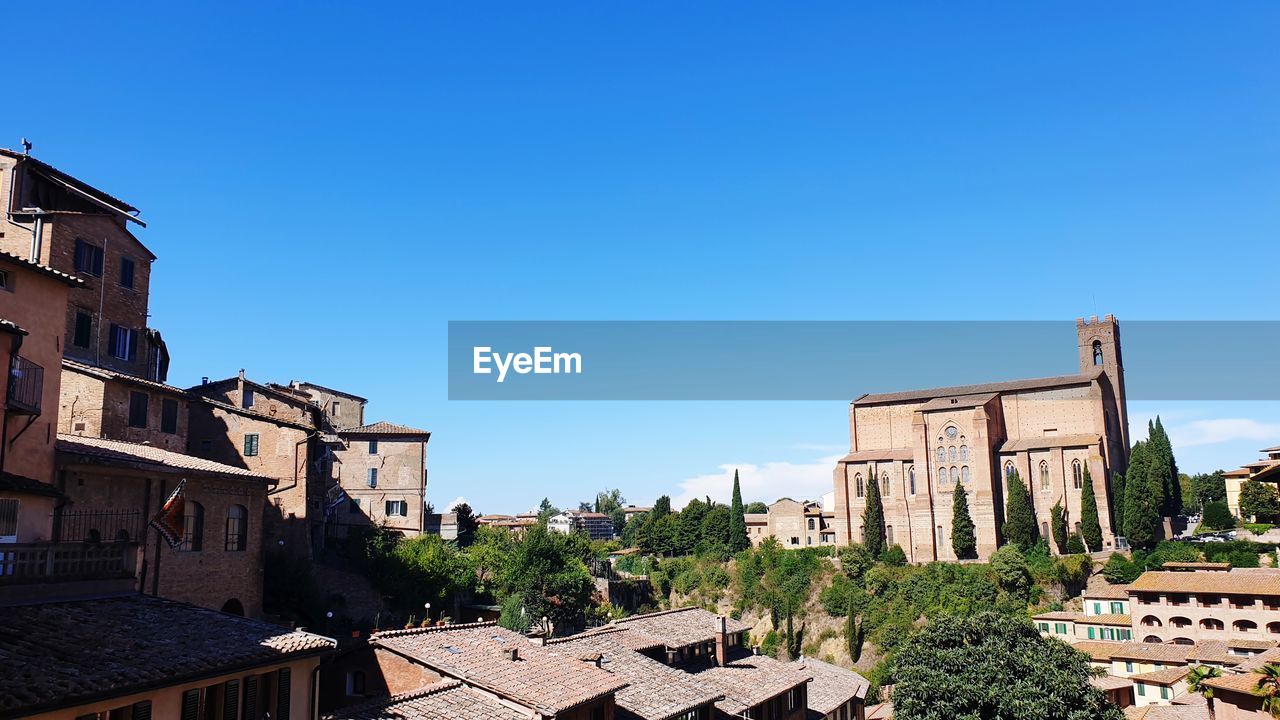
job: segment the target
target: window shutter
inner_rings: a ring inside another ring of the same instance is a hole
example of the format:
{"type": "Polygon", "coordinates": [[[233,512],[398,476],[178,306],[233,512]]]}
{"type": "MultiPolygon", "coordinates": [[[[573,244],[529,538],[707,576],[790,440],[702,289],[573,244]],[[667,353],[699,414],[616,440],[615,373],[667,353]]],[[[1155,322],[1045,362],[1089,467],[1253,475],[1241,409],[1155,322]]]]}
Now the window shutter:
{"type": "Polygon", "coordinates": [[[258,676],[248,676],[244,682],[244,720],[256,720],[257,716],[258,690],[259,682],[258,676]]]}
{"type": "Polygon", "coordinates": [[[288,720],[290,717],[291,686],[290,688],[291,672],[290,668],[283,668],[278,671],[277,708],[276,720],[288,720]]]}
{"type": "Polygon", "coordinates": [[[200,705],[200,689],[193,689],[183,692],[181,708],[181,720],[198,720],[200,705]]]}
{"type": "Polygon", "coordinates": [[[127,360],[134,361],[137,357],[138,341],[139,333],[135,330],[127,330],[127,360]]]}
{"type": "Polygon", "coordinates": [[[151,720],[151,701],[142,701],[135,703],[132,707],[132,720],[151,720]]]}
{"type": "Polygon", "coordinates": [[[237,720],[238,716],[239,692],[239,681],[235,680],[230,680],[225,683],[223,713],[223,720],[237,720]]]}

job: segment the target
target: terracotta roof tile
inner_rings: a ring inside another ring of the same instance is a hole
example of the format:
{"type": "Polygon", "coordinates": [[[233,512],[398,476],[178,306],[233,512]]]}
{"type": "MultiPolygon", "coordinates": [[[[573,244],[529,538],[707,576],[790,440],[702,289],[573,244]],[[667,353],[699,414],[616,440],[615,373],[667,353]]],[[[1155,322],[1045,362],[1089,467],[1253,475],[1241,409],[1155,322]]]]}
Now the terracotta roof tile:
{"type": "Polygon", "coordinates": [[[240,668],[269,666],[292,658],[330,651],[336,644],[333,640],[309,633],[287,630],[270,624],[148,596],[132,595],[111,598],[11,606],[0,609],[0,661],[7,670],[0,676],[0,716],[27,715],[42,710],[75,705],[90,698],[124,696],[158,684],[171,685],[240,668]]]}
{"type": "Polygon", "coordinates": [[[1128,706],[1124,710],[1126,720],[1209,720],[1207,705],[1160,705],[1152,704],[1144,706],[1128,706]]]}
{"type": "Polygon", "coordinates": [[[1082,615],[1076,619],[1077,624],[1131,627],[1131,616],[1127,614],[1101,614],[1092,616],[1082,615]]]}
{"type": "Polygon", "coordinates": [[[374,635],[371,642],[448,675],[552,715],[620,690],[628,684],[609,673],[580,662],[549,648],[536,646],[523,636],[489,623],[386,632],[374,635]],[[517,659],[511,659],[508,654],[514,649],[517,659]]]}
{"type": "MultiPolygon", "coordinates": [[[[691,607],[639,615],[615,620],[612,625],[627,627],[659,640],[668,648],[679,648],[695,644],[715,641],[716,631],[716,615],[704,609],[691,607]]],[[[750,626],[732,618],[726,618],[727,632],[731,634],[749,631],[750,626]]]]}
{"type": "Polygon", "coordinates": [[[415,691],[347,708],[336,713],[325,716],[326,720],[457,720],[462,717],[471,720],[529,720],[525,714],[503,704],[490,695],[465,686],[459,681],[450,679],[437,682],[415,691]]]}
{"type": "Polygon", "coordinates": [[[856,672],[825,662],[809,658],[794,661],[814,676],[808,687],[807,695],[808,699],[807,703],[810,710],[815,710],[825,716],[855,698],[864,701],[869,685],[868,680],[856,672]]]}
{"type": "Polygon", "coordinates": [[[1190,666],[1186,665],[1169,667],[1129,676],[1131,680],[1162,685],[1172,685],[1186,676],[1190,671],[1190,666]]]}
{"type": "Polygon", "coordinates": [[[228,476],[267,481],[273,481],[269,477],[260,475],[249,470],[163,449],[148,445],[59,433],[57,437],[56,447],[58,453],[76,456],[106,463],[124,463],[173,472],[185,471],[209,475],[228,476]]]}
{"type": "Polygon", "coordinates": [[[1099,370],[1092,373],[979,384],[865,395],[855,400],[853,404],[862,405],[930,400],[941,397],[975,395],[985,393],[998,393],[1051,388],[1091,383],[1103,373],[1099,370]]]}
{"type": "Polygon", "coordinates": [[[1265,595],[1280,596],[1280,570],[1269,568],[1262,569],[1252,568],[1227,571],[1197,571],[1187,572],[1149,571],[1142,574],[1131,586],[1133,592],[1157,592],[1265,595]]]}
{"type": "Polygon", "coordinates": [[[1095,434],[1078,434],[1074,435],[1046,436],[1040,437],[1012,439],[1003,443],[998,452],[1005,453],[1051,448],[1066,447],[1085,447],[1098,444],[1101,440],[1100,436],[1095,434]]]}
{"type": "Polygon", "coordinates": [[[729,661],[725,666],[708,666],[693,674],[698,681],[715,689],[724,695],[724,699],[717,702],[716,707],[722,712],[731,716],[738,716],[748,709],[779,695],[812,679],[813,675],[809,669],[794,663],[785,663],[764,655],[750,655],[729,661]]]}
{"type": "Polygon", "coordinates": [[[79,278],[26,258],[8,251],[0,250],[0,258],[16,263],[38,273],[58,280],[68,285],[75,287],[81,286],[85,283],[79,278]]]}
{"type": "Polygon", "coordinates": [[[1185,663],[1189,655],[1194,652],[1194,647],[1189,645],[1144,643],[1130,642],[1114,644],[1111,654],[1112,658],[1141,660],[1155,662],[1185,663]]]}
{"type": "Polygon", "coordinates": [[[337,431],[339,435],[351,435],[355,434],[366,435],[394,435],[429,436],[431,432],[410,427],[382,421],[361,426],[341,429],[337,431]]]}
{"type": "Polygon", "coordinates": [[[1107,691],[1125,688],[1133,686],[1133,680],[1108,674],[1106,675],[1090,677],[1090,684],[1099,689],[1107,691]]]}
{"type": "Polygon", "coordinates": [[[139,386],[152,388],[181,396],[189,395],[186,390],[160,382],[149,380],[108,369],[89,365],[64,358],[62,362],[63,368],[71,371],[96,377],[106,380],[116,379],[139,386]]]}
{"type": "Polygon", "coordinates": [[[1257,684],[1264,675],[1254,672],[1224,674],[1220,677],[1207,679],[1204,683],[1218,690],[1225,690],[1244,693],[1251,693],[1257,689],[1257,684]]]}
{"type": "Polygon", "coordinates": [[[1117,650],[1120,643],[1101,641],[1082,641],[1071,644],[1071,647],[1090,656],[1092,660],[1099,662],[1110,662],[1113,651],[1117,650]]]}
{"type": "Polygon", "coordinates": [[[1114,584],[1102,583],[1086,589],[1082,594],[1083,600],[1095,599],[1118,600],[1127,600],[1129,597],[1129,584],[1114,584]]]}

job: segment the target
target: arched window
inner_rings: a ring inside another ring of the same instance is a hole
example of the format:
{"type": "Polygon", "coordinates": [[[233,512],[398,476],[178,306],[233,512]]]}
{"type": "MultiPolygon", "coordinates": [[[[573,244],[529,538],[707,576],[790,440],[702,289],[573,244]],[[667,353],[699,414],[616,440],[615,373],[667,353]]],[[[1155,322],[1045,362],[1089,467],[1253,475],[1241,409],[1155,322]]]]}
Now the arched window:
{"type": "Polygon", "coordinates": [[[1160,644],[1164,641],[1158,636],[1154,635],[1149,635],[1144,637],[1143,642],[1150,644],[1160,644]]]}
{"type": "Polygon", "coordinates": [[[179,551],[201,551],[204,520],[204,510],[202,504],[186,499],[184,507],[184,527],[182,543],[179,547],[179,551]]]}
{"type": "Polygon", "coordinates": [[[863,479],[860,473],[855,474],[856,497],[860,498],[864,497],[864,488],[863,479]]]}
{"type": "Polygon", "coordinates": [[[1280,634],[1280,622],[1272,622],[1267,624],[1266,631],[1270,634],[1280,634]]]}
{"type": "Polygon", "coordinates": [[[1162,627],[1162,622],[1158,617],[1150,615],[1145,617],[1141,621],[1141,625],[1144,627],[1162,627]]]}
{"type": "Polygon", "coordinates": [[[1049,466],[1046,461],[1042,461],[1039,463],[1040,483],[1041,490],[1048,490],[1050,486],[1049,466]]]}
{"type": "Polygon", "coordinates": [[[909,494],[914,495],[916,494],[916,482],[914,466],[910,466],[908,469],[909,494]]]}
{"type": "Polygon", "coordinates": [[[1006,461],[1004,468],[1004,475],[1006,480],[1012,476],[1015,472],[1014,465],[1012,461],[1006,461]]]}
{"type": "Polygon", "coordinates": [[[1181,616],[1175,616],[1169,619],[1170,627],[1177,628],[1184,628],[1192,626],[1192,621],[1188,618],[1181,616]]]}
{"type": "Polygon", "coordinates": [[[1048,538],[1050,534],[1048,522],[1041,522],[1041,537],[1048,538]]]}
{"type": "Polygon", "coordinates": [[[1092,350],[1093,364],[1096,366],[1100,366],[1104,364],[1102,344],[1099,340],[1095,340],[1092,345],[1092,350]]]}
{"type": "Polygon", "coordinates": [[[967,485],[970,481],[970,469],[967,465],[961,467],[961,481],[967,485]]]}
{"type": "Polygon", "coordinates": [[[221,608],[221,612],[243,617],[245,613],[242,603],[237,598],[231,598],[226,601],[221,608]]]}
{"type": "Polygon", "coordinates": [[[966,462],[970,461],[970,451],[968,445],[960,445],[960,452],[959,456],[961,461],[966,462]]]}
{"type": "Polygon", "coordinates": [[[937,526],[936,531],[937,539],[937,543],[938,547],[942,547],[944,544],[944,531],[943,526],[937,526]]]}
{"type": "Polygon", "coordinates": [[[248,519],[246,507],[239,505],[231,505],[228,510],[225,532],[225,543],[224,550],[229,551],[245,551],[247,543],[247,525],[248,519]]]}
{"type": "Polygon", "coordinates": [[[957,448],[953,445],[948,448],[948,460],[951,462],[955,462],[957,459],[957,448]]]}
{"type": "Polygon", "coordinates": [[[886,528],[886,546],[891,548],[894,544],[894,533],[893,526],[889,525],[886,528]]]}
{"type": "Polygon", "coordinates": [[[891,486],[889,476],[887,473],[882,473],[882,495],[888,497],[891,493],[891,486]]]}
{"type": "Polygon", "coordinates": [[[941,446],[939,446],[936,451],[936,458],[937,462],[941,463],[946,461],[946,453],[945,449],[941,446]]]}
{"type": "Polygon", "coordinates": [[[1177,637],[1169,641],[1173,644],[1187,646],[1195,644],[1193,640],[1185,637],[1177,637]]]}
{"type": "Polygon", "coordinates": [[[1250,620],[1236,620],[1233,624],[1233,630],[1240,632],[1251,632],[1257,629],[1257,624],[1250,620]]]}
{"type": "Polygon", "coordinates": [[[958,468],[954,466],[950,467],[950,480],[953,485],[959,481],[959,477],[958,468]]]}
{"type": "Polygon", "coordinates": [[[1220,620],[1213,618],[1203,618],[1199,624],[1201,629],[1209,631],[1220,631],[1224,629],[1224,623],[1220,620]]]}
{"type": "Polygon", "coordinates": [[[1073,487],[1076,489],[1082,489],[1083,485],[1083,475],[1081,463],[1079,459],[1074,459],[1072,462],[1072,467],[1073,487]]]}

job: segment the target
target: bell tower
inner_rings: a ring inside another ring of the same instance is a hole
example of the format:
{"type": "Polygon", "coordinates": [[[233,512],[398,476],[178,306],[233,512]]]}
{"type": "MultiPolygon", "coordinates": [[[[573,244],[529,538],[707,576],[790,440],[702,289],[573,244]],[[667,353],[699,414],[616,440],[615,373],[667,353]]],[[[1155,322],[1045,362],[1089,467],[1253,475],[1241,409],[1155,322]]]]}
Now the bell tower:
{"type": "Polygon", "coordinates": [[[1081,374],[1092,374],[1100,370],[1107,378],[1114,392],[1115,407],[1106,407],[1108,418],[1106,425],[1107,435],[1118,442],[1123,461],[1115,464],[1117,469],[1126,467],[1129,444],[1126,398],[1120,336],[1119,323],[1113,315],[1109,314],[1100,320],[1096,315],[1087,319],[1077,318],[1078,351],[1081,374]]]}

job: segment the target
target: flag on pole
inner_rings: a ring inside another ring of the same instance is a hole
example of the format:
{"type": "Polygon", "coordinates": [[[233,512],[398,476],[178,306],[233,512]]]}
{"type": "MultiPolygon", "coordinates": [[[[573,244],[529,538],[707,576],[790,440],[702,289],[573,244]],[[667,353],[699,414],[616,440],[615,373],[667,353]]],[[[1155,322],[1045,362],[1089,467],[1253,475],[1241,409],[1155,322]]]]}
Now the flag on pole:
{"type": "Polygon", "coordinates": [[[185,500],[184,489],[186,479],[182,479],[164,503],[161,509],[150,522],[151,526],[155,528],[168,543],[170,547],[175,549],[182,544],[184,534],[185,500]]]}

